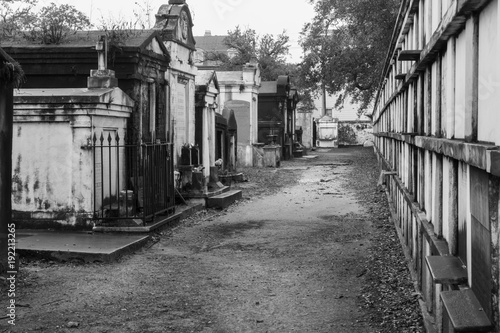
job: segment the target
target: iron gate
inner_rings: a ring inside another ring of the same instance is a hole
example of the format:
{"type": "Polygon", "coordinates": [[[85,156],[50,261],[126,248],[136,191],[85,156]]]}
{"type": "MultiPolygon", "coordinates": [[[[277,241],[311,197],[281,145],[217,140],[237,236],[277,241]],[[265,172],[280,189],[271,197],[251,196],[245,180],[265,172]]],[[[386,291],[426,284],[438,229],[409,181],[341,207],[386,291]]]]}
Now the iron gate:
{"type": "Polygon", "coordinates": [[[94,210],[93,219],[105,222],[114,221],[122,219],[141,219],[144,225],[148,222],[153,221],[156,216],[173,214],[175,210],[175,194],[173,168],[173,144],[159,141],[148,143],[128,144],[119,137],[118,133],[112,130],[104,130],[99,137],[94,133],[92,142],[94,170],[93,175],[94,181],[93,202],[94,210]]]}

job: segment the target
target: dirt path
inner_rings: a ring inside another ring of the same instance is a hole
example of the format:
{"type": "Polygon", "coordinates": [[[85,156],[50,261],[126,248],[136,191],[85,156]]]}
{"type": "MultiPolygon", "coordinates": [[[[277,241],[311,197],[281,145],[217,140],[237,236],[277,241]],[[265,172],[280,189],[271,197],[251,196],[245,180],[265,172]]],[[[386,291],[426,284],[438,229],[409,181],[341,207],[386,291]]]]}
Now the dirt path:
{"type": "MultiPolygon", "coordinates": [[[[355,157],[349,152],[332,154],[319,153],[319,159],[285,163],[280,172],[282,181],[289,184],[276,193],[250,198],[222,212],[211,211],[197,216],[164,233],[155,244],[113,264],[101,265],[62,264],[42,261],[30,261],[24,265],[24,274],[19,301],[27,306],[19,309],[16,329],[11,332],[221,332],[372,332],[383,331],[374,327],[374,313],[365,303],[365,289],[371,277],[368,264],[373,233],[373,206],[359,202],[360,189],[351,185],[355,157]],[[68,328],[70,322],[78,323],[78,327],[68,328]]],[[[262,170],[271,181],[273,170],[262,170]]],[[[248,188],[256,183],[242,184],[248,188]]],[[[259,193],[255,187],[250,193],[259,193]]]]}
{"type": "Polygon", "coordinates": [[[179,233],[173,239],[163,241],[152,249],[155,254],[193,260],[193,269],[186,277],[191,285],[196,285],[198,280],[207,280],[208,286],[199,290],[200,296],[207,303],[215,315],[212,330],[224,332],[348,332],[355,328],[357,332],[369,332],[356,305],[356,296],[360,292],[363,259],[368,245],[368,219],[349,192],[341,186],[340,176],[346,167],[339,163],[331,165],[305,167],[299,183],[277,194],[259,199],[231,209],[225,216],[179,233]],[[213,298],[213,289],[218,292],[213,298]]]}

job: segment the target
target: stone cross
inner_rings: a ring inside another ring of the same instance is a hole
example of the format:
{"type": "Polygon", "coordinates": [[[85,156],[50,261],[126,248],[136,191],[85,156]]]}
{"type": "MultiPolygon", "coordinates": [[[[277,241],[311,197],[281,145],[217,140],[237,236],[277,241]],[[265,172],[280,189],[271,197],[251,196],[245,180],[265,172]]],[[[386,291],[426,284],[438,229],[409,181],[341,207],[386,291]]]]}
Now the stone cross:
{"type": "Polygon", "coordinates": [[[107,38],[105,35],[101,35],[96,45],[96,50],[98,54],[98,70],[93,70],[95,69],[90,70],[90,76],[87,81],[87,86],[89,89],[106,88],[111,88],[118,87],[118,82],[115,76],[115,71],[107,69],[107,65],[108,47],[107,38]]]}
{"type": "Polygon", "coordinates": [[[98,69],[99,71],[103,71],[107,69],[107,59],[108,47],[107,38],[105,35],[101,35],[99,40],[96,45],[96,49],[98,53],[98,69]]]}

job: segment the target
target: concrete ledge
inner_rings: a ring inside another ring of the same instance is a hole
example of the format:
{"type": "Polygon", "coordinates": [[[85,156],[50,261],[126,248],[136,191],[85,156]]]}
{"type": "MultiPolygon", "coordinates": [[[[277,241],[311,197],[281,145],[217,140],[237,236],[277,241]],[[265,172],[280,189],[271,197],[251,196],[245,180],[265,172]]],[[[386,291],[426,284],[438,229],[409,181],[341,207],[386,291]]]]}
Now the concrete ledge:
{"type": "Polygon", "coordinates": [[[468,284],[468,276],[467,271],[465,267],[459,258],[454,256],[426,256],[425,259],[427,265],[429,269],[434,282],[442,284],[453,285],[468,284]]]}
{"type": "Polygon", "coordinates": [[[125,254],[130,253],[142,247],[149,240],[149,236],[104,234],[56,232],[50,231],[32,231],[24,230],[17,233],[17,252],[22,256],[31,256],[48,258],[63,261],[75,259],[91,262],[97,261],[104,262],[109,262],[115,260],[125,254]]]}
{"type": "Polygon", "coordinates": [[[408,134],[385,132],[374,133],[374,136],[379,137],[388,138],[406,143],[422,149],[437,153],[466,163],[496,175],[500,173],[500,153],[497,146],[491,143],[469,143],[462,140],[430,137],[412,134],[408,134]]]}
{"type": "Polygon", "coordinates": [[[150,225],[145,226],[115,227],[97,226],[93,228],[93,232],[105,232],[128,233],[148,233],[158,229],[162,227],[176,222],[194,213],[203,209],[205,207],[201,204],[195,204],[193,205],[176,207],[176,213],[167,217],[159,219],[154,223],[150,225]]]}
{"type": "Polygon", "coordinates": [[[191,194],[193,195],[188,194],[184,195],[184,198],[189,199],[207,199],[205,198],[216,196],[229,191],[231,187],[222,185],[223,186],[218,189],[214,190],[204,193],[198,194],[191,194]]]}
{"type": "Polygon", "coordinates": [[[216,196],[214,196],[207,198],[207,207],[210,208],[220,208],[222,209],[227,207],[233,203],[237,200],[240,200],[242,197],[242,191],[240,190],[232,190],[234,191],[229,191],[216,196]]]}

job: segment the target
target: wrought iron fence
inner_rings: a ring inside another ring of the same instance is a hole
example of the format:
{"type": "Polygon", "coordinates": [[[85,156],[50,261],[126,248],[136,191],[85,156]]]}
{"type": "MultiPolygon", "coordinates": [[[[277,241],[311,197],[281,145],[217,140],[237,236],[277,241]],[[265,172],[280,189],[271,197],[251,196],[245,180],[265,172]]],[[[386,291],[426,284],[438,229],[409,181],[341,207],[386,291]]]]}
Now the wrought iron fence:
{"type": "Polygon", "coordinates": [[[173,214],[175,210],[175,195],[173,165],[173,147],[171,143],[162,142],[130,144],[120,138],[117,132],[104,130],[99,137],[94,133],[92,141],[94,168],[94,193],[93,197],[94,209],[94,220],[105,222],[127,219],[141,220],[144,225],[148,222],[154,220],[156,216],[173,214]]]}

